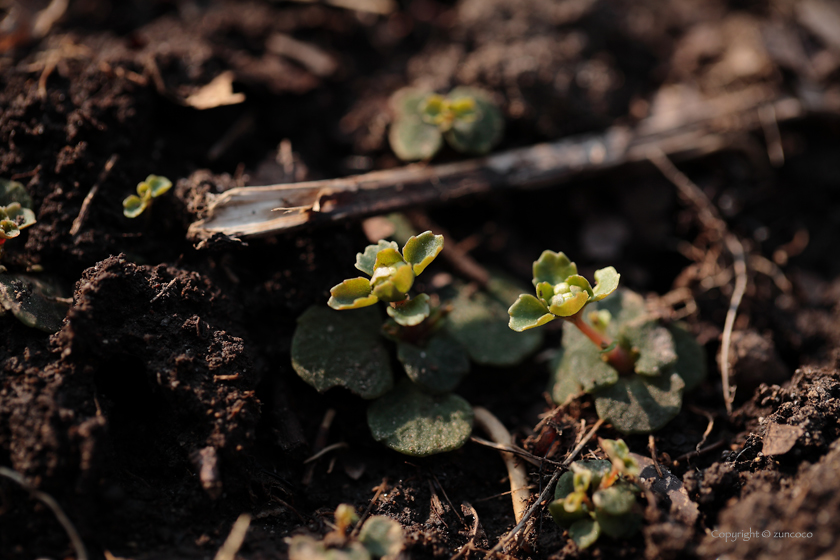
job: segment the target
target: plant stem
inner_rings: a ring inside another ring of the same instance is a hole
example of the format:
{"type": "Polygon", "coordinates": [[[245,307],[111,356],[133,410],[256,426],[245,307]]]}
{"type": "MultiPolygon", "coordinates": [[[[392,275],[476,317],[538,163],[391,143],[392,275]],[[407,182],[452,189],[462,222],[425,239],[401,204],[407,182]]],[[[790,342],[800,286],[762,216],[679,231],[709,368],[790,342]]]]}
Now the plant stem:
{"type": "MultiPolygon", "coordinates": [[[[632,373],[634,370],[635,361],[629,352],[619,344],[615,344],[614,348],[605,354],[607,362],[618,371],[620,375],[626,375],[632,373]]],[[[597,346],[602,350],[607,348],[614,343],[612,340],[586,323],[583,319],[582,310],[574,315],[564,318],[574,325],[588,338],[597,346]]]]}

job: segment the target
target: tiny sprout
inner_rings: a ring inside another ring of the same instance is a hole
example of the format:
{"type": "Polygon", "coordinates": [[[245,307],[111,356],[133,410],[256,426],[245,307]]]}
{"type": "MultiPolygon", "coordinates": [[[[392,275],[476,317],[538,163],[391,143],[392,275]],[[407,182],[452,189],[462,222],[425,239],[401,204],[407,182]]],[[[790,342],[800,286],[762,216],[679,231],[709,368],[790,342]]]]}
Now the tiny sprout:
{"type": "Polygon", "coordinates": [[[442,148],[444,138],[452,148],[462,153],[481,154],[489,152],[501,139],[504,126],[502,114],[487,92],[476,88],[461,87],[453,89],[447,96],[406,87],[393,95],[391,101],[395,114],[395,119],[390,129],[389,140],[396,155],[402,160],[421,160],[431,158],[442,148]]]}
{"type": "Polygon", "coordinates": [[[129,218],[134,218],[138,216],[151,204],[152,200],[164,194],[172,187],[172,183],[168,178],[154,175],[149,175],[146,180],[138,184],[136,189],[137,194],[126,197],[123,202],[124,211],[124,215],[129,218]]]}
{"type": "MultiPolygon", "coordinates": [[[[571,463],[571,470],[560,477],[555,490],[555,499],[549,506],[549,511],[557,524],[567,529],[571,538],[581,550],[595,543],[602,533],[613,538],[622,538],[630,536],[638,530],[642,520],[636,500],[637,488],[624,472],[616,472],[613,462],[602,460],[588,460],[571,463]]],[[[628,449],[622,440],[611,441],[614,446],[610,449],[628,449]]],[[[629,450],[623,457],[630,459],[629,450]]]]}
{"type": "Polygon", "coordinates": [[[340,504],[336,509],[334,514],[337,530],[342,536],[346,534],[350,526],[357,522],[359,518],[355,511],[355,509],[352,505],[346,504],[340,504]]]}
{"type": "Polygon", "coordinates": [[[34,212],[28,208],[24,208],[19,202],[13,202],[5,206],[0,206],[0,251],[2,250],[2,246],[8,239],[12,239],[20,235],[20,230],[33,225],[36,221],[34,212]]]}
{"type": "Polygon", "coordinates": [[[631,455],[628,447],[622,439],[617,440],[599,439],[600,445],[611,461],[613,472],[629,477],[634,478],[638,476],[640,472],[640,468],[638,463],[631,455]]]}
{"type": "Polygon", "coordinates": [[[423,293],[412,299],[407,295],[417,277],[433,261],[443,248],[443,236],[428,231],[408,239],[400,254],[397,243],[382,240],[375,245],[368,246],[364,252],[357,254],[356,268],[370,276],[370,280],[363,277],[345,280],[331,289],[328,304],[331,308],[338,310],[356,309],[373,305],[379,301],[390,303],[386,313],[399,324],[405,326],[416,326],[430,315],[429,296],[423,293]]]}

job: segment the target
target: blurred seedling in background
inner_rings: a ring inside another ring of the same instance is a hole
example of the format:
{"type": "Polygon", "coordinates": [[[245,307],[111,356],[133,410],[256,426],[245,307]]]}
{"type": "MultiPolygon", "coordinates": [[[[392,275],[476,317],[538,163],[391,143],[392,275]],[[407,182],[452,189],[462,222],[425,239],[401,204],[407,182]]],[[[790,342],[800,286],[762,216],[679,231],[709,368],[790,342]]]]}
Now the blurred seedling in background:
{"type": "Polygon", "coordinates": [[[320,392],[339,385],[372,402],[368,408],[368,424],[375,439],[402,453],[421,456],[453,450],[461,446],[470,436],[473,419],[472,408],[466,400],[452,393],[470,369],[470,362],[505,367],[518,363],[540,345],[542,336],[517,336],[506,327],[507,315],[501,298],[507,298],[513,289],[496,279],[484,293],[451,287],[447,301],[437,306],[428,294],[409,295],[416,279],[444,248],[444,238],[428,231],[407,238],[400,252],[397,242],[382,240],[357,254],[356,267],[367,276],[346,280],[332,288],[328,306],[314,305],[300,315],[292,343],[292,365],[301,378],[320,392]],[[395,383],[391,352],[393,347],[407,378],[395,383]],[[385,302],[388,319],[384,321],[376,303],[385,302]]]}
{"type": "MultiPolygon", "coordinates": [[[[60,297],[60,291],[57,286],[43,278],[36,278],[28,275],[7,273],[6,268],[0,265],[0,316],[10,313],[26,326],[52,333],[57,331],[60,327],[67,309],[67,301],[60,297]]],[[[18,237],[23,229],[33,225],[36,221],[32,200],[21,183],[0,178],[0,257],[2,257],[3,247],[6,241],[18,237]]]]}
{"type": "Polygon", "coordinates": [[[149,175],[144,181],[139,183],[136,188],[137,194],[126,197],[123,202],[123,212],[126,217],[131,218],[136,218],[151,204],[153,199],[158,197],[164,194],[171,189],[172,183],[168,178],[154,175],[149,175]]]}
{"type": "Polygon", "coordinates": [[[395,116],[389,132],[389,141],[396,155],[404,161],[431,159],[442,147],[444,139],[456,151],[469,154],[486,154],[501,140],[504,127],[504,119],[499,109],[492,100],[490,94],[480,89],[468,87],[457,87],[446,96],[412,88],[401,89],[392,96],[391,103],[395,116]]]}
{"type": "Polygon", "coordinates": [[[632,458],[624,441],[620,440],[598,440],[610,460],[591,460],[577,461],[571,464],[571,470],[561,476],[555,489],[555,500],[549,504],[549,511],[557,524],[567,529],[570,537],[581,550],[595,543],[601,534],[617,539],[631,536],[637,532],[642,522],[641,511],[636,499],[639,490],[634,482],[640,471],[638,463],[632,458]]]}
{"type": "Polygon", "coordinates": [[[565,319],[562,347],[552,366],[552,379],[549,389],[554,401],[559,404],[582,391],[593,395],[598,415],[623,433],[648,433],[659,429],[679,413],[682,403],[683,392],[699,385],[705,375],[705,356],[700,346],[686,330],[677,324],[661,325],[659,319],[646,311],[642,297],[628,290],[617,290],[620,276],[612,266],[595,272],[596,286],[592,287],[588,280],[577,274],[577,266],[562,253],[545,251],[533,265],[533,281],[537,295],[522,294],[509,309],[511,330],[521,332],[543,325],[558,318],[565,319]]]}
{"type": "Polygon", "coordinates": [[[289,560],[371,560],[379,557],[385,560],[395,560],[404,546],[404,535],[401,525],[396,521],[384,516],[373,516],[367,519],[358,532],[347,533],[359,519],[353,507],[347,504],[340,504],[335,510],[335,528],[320,540],[307,535],[295,535],[287,539],[289,560]]]}

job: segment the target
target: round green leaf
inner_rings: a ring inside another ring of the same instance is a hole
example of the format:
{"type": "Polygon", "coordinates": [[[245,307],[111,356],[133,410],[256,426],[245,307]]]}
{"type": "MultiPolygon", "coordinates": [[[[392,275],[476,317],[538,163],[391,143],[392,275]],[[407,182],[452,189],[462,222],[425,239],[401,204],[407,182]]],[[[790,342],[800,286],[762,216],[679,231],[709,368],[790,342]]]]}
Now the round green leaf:
{"type": "Polygon", "coordinates": [[[404,366],[408,377],[415,383],[432,393],[445,393],[453,391],[463,378],[469,372],[470,366],[469,356],[457,341],[444,334],[437,334],[429,339],[428,343],[423,348],[404,342],[398,342],[397,357],[404,366]]]}
{"type": "Polygon", "coordinates": [[[625,538],[631,536],[637,532],[641,525],[643,519],[640,515],[633,513],[627,513],[620,515],[612,515],[602,510],[596,508],[595,515],[596,520],[600,528],[601,532],[612,538],[617,539],[625,538]]]}
{"type": "MultiPolygon", "coordinates": [[[[556,499],[548,505],[549,512],[556,524],[562,527],[567,528],[580,519],[589,518],[589,515],[584,505],[580,510],[572,512],[565,511],[564,503],[564,499],[556,499]]],[[[572,474],[567,472],[563,476],[572,474]]]]}
{"type": "Polygon", "coordinates": [[[144,182],[149,186],[149,192],[151,197],[154,198],[158,197],[170,190],[172,186],[172,182],[168,178],[154,175],[149,175],[144,182]]]}
{"type": "Polygon", "coordinates": [[[424,456],[453,450],[462,446],[469,437],[472,429],[473,413],[469,403],[459,396],[452,394],[434,396],[425,393],[409,381],[404,381],[389,393],[371,404],[368,410],[367,419],[374,439],[401,453],[414,456],[424,456]]]}
{"type": "Polygon", "coordinates": [[[16,202],[20,203],[23,208],[33,208],[33,201],[23,185],[19,182],[0,178],[0,206],[6,206],[12,203],[16,202]]]}
{"type": "Polygon", "coordinates": [[[398,244],[392,241],[380,240],[377,244],[367,246],[363,253],[357,253],[355,267],[369,276],[372,276],[375,268],[376,259],[379,252],[387,248],[398,249],[398,244]]]}
{"type": "Polygon", "coordinates": [[[148,202],[136,195],[130,195],[123,201],[124,215],[129,218],[134,218],[140,215],[144,211],[147,206],[148,202]]]}
{"type": "Polygon", "coordinates": [[[388,315],[396,321],[399,325],[406,326],[414,326],[419,324],[430,315],[429,296],[426,294],[421,294],[416,297],[407,301],[397,307],[388,306],[386,309],[388,315]]]}
{"type": "Polygon", "coordinates": [[[594,276],[596,281],[596,285],[593,291],[594,293],[592,301],[596,302],[602,300],[616,290],[619,284],[620,274],[618,274],[614,267],[609,267],[595,271],[594,276]]]}
{"type": "Polygon", "coordinates": [[[663,427],[679,413],[682,403],[682,395],[685,384],[678,374],[674,373],[669,376],[647,377],[634,374],[623,376],[613,385],[593,392],[598,417],[612,423],[615,429],[626,434],[651,433],[663,427]]]}
{"type": "Polygon", "coordinates": [[[444,244],[444,239],[442,235],[434,235],[431,231],[427,231],[419,235],[410,237],[403,248],[403,255],[406,261],[413,266],[414,273],[419,276],[425,269],[436,257],[442,251],[444,244]]]}
{"type": "Polygon", "coordinates": [[[600,528],[597,522],[590,518],[575,521],[568,530],[570,538],[575,542],[579,549],[583,550],[595,543],[600,535],[600,528]]]}
{"type": "Polygon", "coordinates": [[[589,295],[585,290],[578,292],[571,292],[567,294],[559,294],[554,296],[550,302],[549,310],[553,315],[561,317],[569,317],[574,315],[584,307],[589,300],[589,295]]]}
{"type": "Polygon", "coordinates": [[[636,495],[629,486],[622,484],[616,484],[608,488],[596,491],[593,495],[593,502],[597,509],[599,509],[610,515],[621,515],[629,512],[636,502],[636,495]]]}
{"type": "Polygon", "coordinates": [[[19,202],[13,202],[4,207],[0,207],[0,218],[11,221],[16,225],[18,229],[24,229],[34,224],[36,220],[34,212],[28,208],[23,207],[19,202]]]}
{"type": "Polygon", "coordinates": [[[371,560],[371,556],[365,547],[360,542],[349,542],[345,548],[327,548],[323,542],[306,535],[296,535],[286,539],[288,546],[288,555],[290,560],[371,560]]]}
{"type": "Polygon", "coordinates": [[[556,359],[549,389],[553,399],[556,403],[561,404],[568,398],[583,391],[589,393],[601,388],[615,384],[619,380],[618,372],[603,360],[599,349],[571,323],[566,322],[563,326],[563,345],[556,359]]]}
{"type": "Polygon", "coordinates": [[[636,374],[649,376],[658,376],[663,373],[670,370],[677,360],[674,339],[668,329],[659,325],[658,319],[648,319],[643,317],[638,320],[623,325],[620,331],[619,338],[625,347],[638,351],[639,355],[635,365],[636,374]]]}
{"type": "Polygon", "coordinates": [[[393,377],[390,366],[390,358],[379,331],[382,323],[381,314],[377,308],[368,308],[349,313],[338,312],[322,306],[312,306],[300,316],[293,338],[291,351],[293,367],[301,378],[321,393],[335,386],[343,386],[363,398],[372,399],[381,396],[393,387],[393,377]]]}
{"type": "Polygon", "coordinates": [[[22,275],[0,274],[0,308],[11,312],[22,324],[46,332],[54,333],[61,328],[68,306],[55,300],[61,293],[55,285],[43,280],[22,275]]]}
{"type": "Polygon", "coordinates": [[[390,560],[395,559],[403,548],[404,538],[402,527],[397,521],[384,516],[377,515],[369,518],[363,525],[359,535],[359,540],[372,556],[390,560]]]}
{"type": "Polygon", "coordinates": [[[501,112],[487,93],[480,89],[465,87],[454,88],[447,97],[453,105],[458,106],[458,101],[467,98],[474,100],[475,106],[473,110],[465,112],[461,117],[457,112],[450,129],[444,134],[447,141],[455,150],[465,153],[474,154],[486,154],[501,140],[504,129],[504,119],[501,112]]]}
{"type": "Polygon", "coordinates": [[[540,255],[538,260],[533,263],[533,282],[535,286],[542,282],[547,282],[554,286],[564,281],[570,276],[577,274],[577,268],[575,264],[571,262],[565,254],[561,252],[557,253],[547,250],[540,255]]]}
{"type": "Polygon", "coordinates": [[[328,305],[332,308],[338,310],[345,310],[361,308],[375,304],[379,299],[375,296],[371,295],[371,286],[369,280],[359,276],[358,278],[345,280],[340,284],[333,287],[330,291],[331,296],[328,301],[328,305]]]}
{"type": "Polygon", "coordinates": [[[554,296],[554,286],[547,282],[541,282],[536,285],[536,290],[537,298],[541,300],[545,305],[546,311],[548,307],[548,304],[554,296]]]}
{"type": "Polygon", "coordinates": [[[535,297],[529,294],[522,294],[512,306],[508,310],[509,318],[509,328],[517,332],[520,332],[546,324],[556,318],[553,314],[549,313],[546,305],[541,301],[535,297]]]}
{"type": "Polygon", "coordinates": [[[685,382],[685,392],[689,392],[698,386],[706,377],[706,355],[703,349],[691,333],[678,324],[668,326],[668,328],[674,340],[676,353],[678,357],[673,369],[685,382]]]}
{"type": "MultiPolygon", "coordinates": [[[[462,291],[452,302],[453,308],[447,318],[446,329],[467,351],[473,361],[480,364],[505,367],[517,364],[534,351],[542,344],[543,333],[539,331],[520,333],[514,332],[508,324],[512,319],[505,305],[482,291],[469,295],[462,291]]],[[[548,322],[554,318],[550,316],[542,322],[548,322]]]]}
{"type": "Polygon", "coordinates": [[[397,118],[391,125],[389,133],[389,141],[392,148],[397,157],[404,161],[423,160],[431,159],[440,149],[443,143],[443,136],[435,125],[424,122],[418,117],[407,116],[397,118]]]}

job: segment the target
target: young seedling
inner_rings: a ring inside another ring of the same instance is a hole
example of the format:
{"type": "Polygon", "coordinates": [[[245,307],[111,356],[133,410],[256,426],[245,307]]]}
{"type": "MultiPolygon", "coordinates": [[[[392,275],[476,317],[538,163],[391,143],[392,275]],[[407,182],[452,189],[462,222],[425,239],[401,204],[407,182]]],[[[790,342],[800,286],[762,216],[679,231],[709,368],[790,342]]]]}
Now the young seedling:
{"type": "Polygon", "coordinates": [[[22,184],[18,182],[0,179],[0,257],[2,257],[3,246],[7,240],[20,236],[20,230],[32,226],[36,221],[35,213],[31,210],[32,201],[22,184]]]}
{"type": "Polygon", "coordinates": [[[570,536],[580,549],[585,549],[595,543],[601,534],[617,539],[633,535],[641,525],[642,518],[636,498],[638,490],[634,482],[639,473],[639,466],[631,456],[623,440],[599,440],[609,459],[577,461],[571,464],[571,470],[563,474],[558,481],[555,491],[555,499],[549,506],[549,511],[557,524],[567,529],[570,536]]]}
{"type": "Polygon", "coordinates": [[[679,325],[660,325],[658,319],[647,314],[642,297],[625,289],[606,299],[618,289],[619,275],[612,266],[595,272],[596,286],[592,287],[588,280],[577,274],[577,267],[564,254],[544,251],[533,267],[536,296],[523,293],[509,309],[511,329],[520,332],[543,325],[559,317],[564,319],[563,346],[554,365],[550,389],[555,402],[562,403],[568,398],[581,392],[593,394],[599,417],[611,422],[622,433],[648,433],[661,428],[677,414],[681,408],[683,391],[692,389],[701,382],[705,374],[704,355],[696,341],[679,325]]]}
{"type": "MultiPolygon", "coordinates": [[[[368,424],[375,439],[395,450],[409,455],[422,456],[457,449],[468,439],[472,429],[473,413],[469,403],[452,392],[469,371],[471,360],[482,364],[502,366],[516,364],[540,345],[541,336],[517,336],[506,327],[507,316],[503,305],[491,296],[459,293],[448,303],[433,308],[428,294],[408,295],[416,279],[443,249],[443,237],[429,231],[408,237],[401,252],[396,242],[382,240],[357,254],[356,267],[368,276],[346,280],[332,288],[328,306],[312,306],[301,315],[292,342],[292,365],[301,378],[321,392],[339,385],[372,402],[368,408],[368,424]],[[407,378],[395,384],[389,347],[393,346],[407,378]],[[384,301],[389,318],[385,323],[377,305],[384,301]]],[[[508,292],[499,287],[500,281],[493,281],[487,289],[508,292]]]]}
{"type": "Polygon", "coordinates": [[[151,204],[153,199],[162,195],[172,188],[172,183],[168,178],[154,175],[149,175],[144,181],[139,183],[136,188],[137,194],[126,197],[123,202],[123,212],[126,217],[131,218],[137,218],[151,204]]]}
{"type": "Polygon", "coordinates": [[[371,560],[375,558],[386,560],[395,560],[404,546],[404,535],[401,525],[396,521],[384,516],[373,516],[367,519],[362,526],[357,538],[347,531],[359,520],[353,507],[347,504],[340,504],[335,511],[335,529],[319,540],[307,535],[298,535],[285,539],[289,547],[288,552],[290,560],[371,560]]]}
{"type": "Polygon", "coordinates": [[[396,92],[392,97],[391,102],[395,117],[389,133],[389,141],[396,155],[403,160],[425,160],[430,159],[442,148],[444,138],[450,146],[459,152],[471,154],[486,154],[501,140],[505,120],[487,92],[476,88],[458,87],[445,96],[411,88],[405,88],[396,92]]]}

